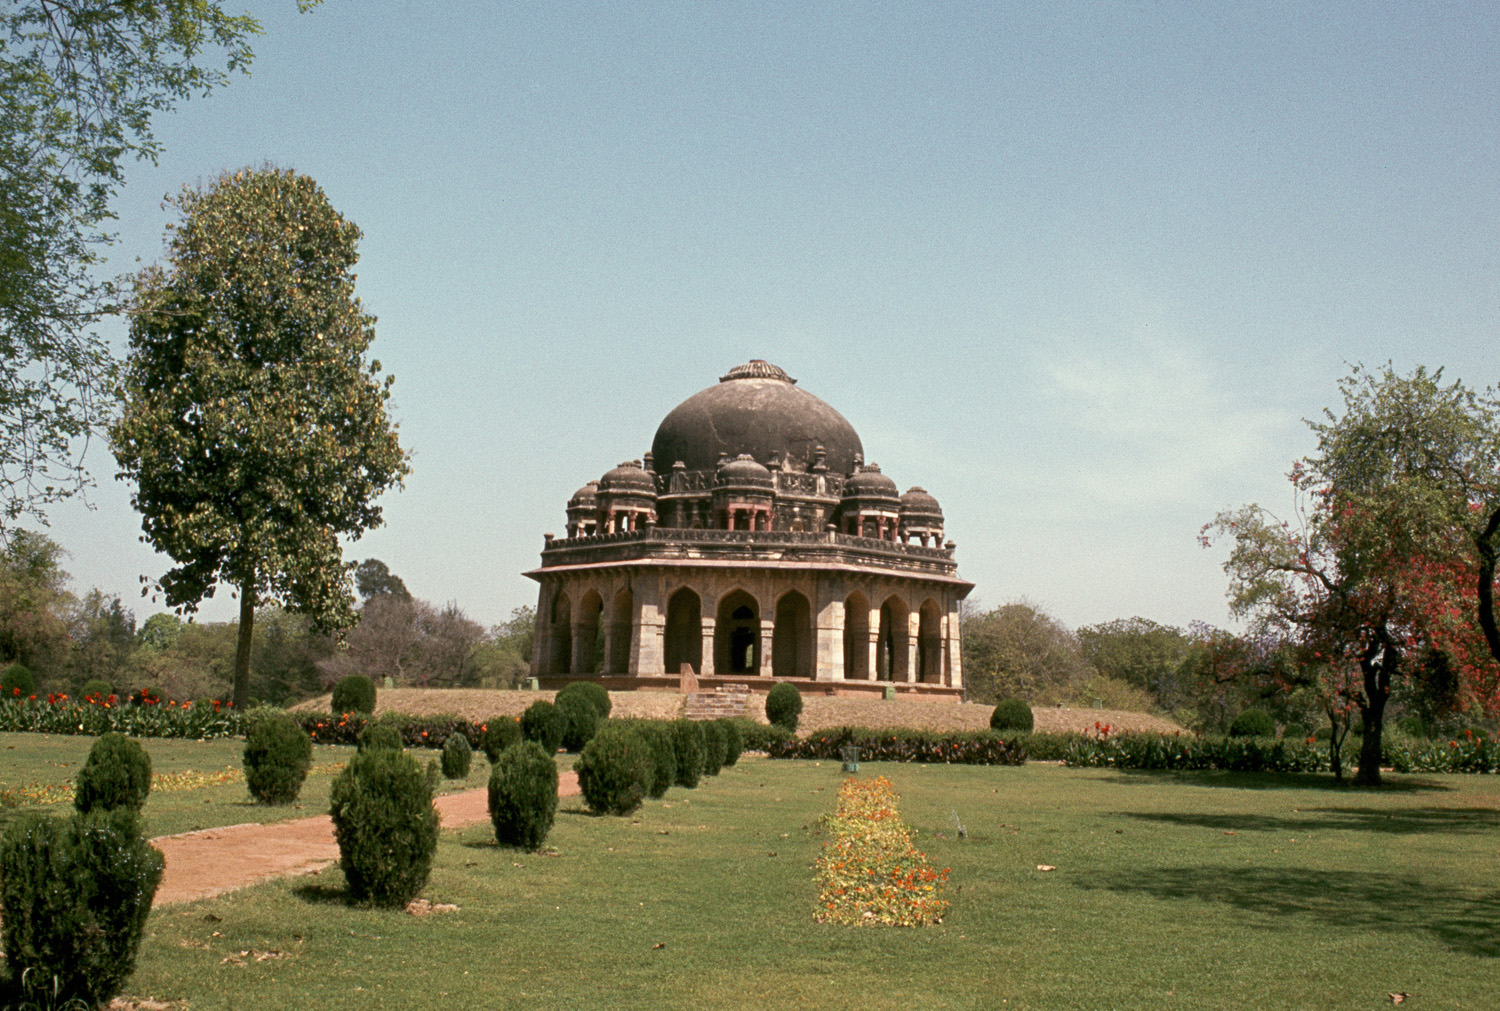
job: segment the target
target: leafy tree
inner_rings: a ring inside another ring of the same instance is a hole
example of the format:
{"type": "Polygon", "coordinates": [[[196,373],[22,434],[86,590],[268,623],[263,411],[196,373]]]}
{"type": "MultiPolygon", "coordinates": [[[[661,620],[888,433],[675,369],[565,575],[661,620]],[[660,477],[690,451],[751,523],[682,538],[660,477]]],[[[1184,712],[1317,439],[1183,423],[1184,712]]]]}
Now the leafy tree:
{"type": "Polygon", "coordinates": [[[1184,693],[1175,676],[1187,653],[1190,639],[1181,629],[1162,625],[1142,617],[1133,617],[1080,628],[1076,632],[1080,655],[1104,676],[1150,691],[1160,706],[1170,710],[1176,709],[1186,701],[1184,693]]]}
{"type": "Polygon", "coordinates": [[[234,703],[242,706],[248,695],[252,636],[257,605],[274,602],[310,616],[322,631],[342,629],[356,620],[339,537],[355,538],[381,522],[378,494],[401,481],[409,468],[385,409],[392,378],[379,379],[379,362],[365,363],[375,324],[353,293],[358,228],[336,213],[312,178],[269,167],[224,174],[203,190],[185,188],[175,201],[183,220],[169,229],[169,270],[151,267],[137,275],[124,411],[109,432],[122,475],[138,483],[133,498],[148,542],[178,562],[158,582],[169,606],[190,612],[223,581],[237,589],[240,601],[239,638],[234,667],[234,703]]]}
{"type": "Polygon", "coordinates": [[[177,615],[165,612],[160,612],[149,617],[143,624],[138,634],[139,644],[142,648],[156,652],[161,652],[170,648],[177,642],[182,633],[184,623],[177,615]]]}
{"type": "MultiPolygon", "coordinates": [[[[1314,671],[1332,713],[1358,711],[1363,731],[1358,779],[1378,784],[1382,729],[1393,687],[1432,668],[1415,662],[1424,647],[1453,640],[1444,630],[1444,587],[1473,553],[1476,495],[1495,472],[1494,413],[1460,383],[1442,385],[1441,374],[1420,369],[1401,377],[1388,366],[1376,373],[1357,366],[1340,384],[1344,412],[1310,424],[1319,437],[1317,453],[1294,466],[1295,522],[1282,522],[1258,505],[1220,514],[1206,529],[1234,539],[1227,571],[1232,609],[1268,633],[1284,635],[1299,645],[1305,666],[1314,671]]],[[[1482,693],[1493,706],[1493,690],[1482,693]]]]}
{"type": "Polygon", "coordinates": [[[355,581],[357,590],[361,598],[367,602],[372,598],[384,594],[407,600],[411,600],[411,595],[401,578],[391,573],[385,563],[378,559],[370,558],[359,564],[355,572],[355,581]]]}
{"type": "Polygon", "coordinates": [[[72,646],[70,662],[72,684],[80,686],[93,678],[116,683],[120,671],[128,662],[135,645],[135,618],[118,597],[93,589],[74,604],[69,615],[69,630],[72,646]]]}
{"type": "Polygon", "coordinates": [[[1006,604],[987,612],[966,616],[962,630],[965,678],[969,700],[993,704],[1003,697],[1015,696],[1030,702],[1065,701],[1094,674],[1094,670],[1080,655],[1076,638],[1064,625],[1025,600],[1006,604]]]}
{"type": "Polygon", "coordinates": [[[64,669],[70,646],[68,615],[75,602],[66,587],[69,576],[60,565],[66,552],[46,535],[17,529],[0,549],[0,667],[17,660],[32,670],[43,685],[54,682],[64,669]]]}
{"type": "Polygon", "coordinates": [[[248,38],[261,30],[254,18],[227,14],[215,0],[150,0],[141,3],[92,0],[14,0],[0,11],[0,279],[0,487],[0,529],[26,512],[41,517],[46,506],[79,490],[87,481],[75,443],[102,424],[112,405],[116,363],[94,327],[100,316],[120,310],[116,284],[99,276],[113,201],[129,157],[155,160],[160,147],[152,132],[152,119],[194,93],[207,94],[251,61],[248,38]],[[225,67],[204,64],[208,55],[225,67]]]}

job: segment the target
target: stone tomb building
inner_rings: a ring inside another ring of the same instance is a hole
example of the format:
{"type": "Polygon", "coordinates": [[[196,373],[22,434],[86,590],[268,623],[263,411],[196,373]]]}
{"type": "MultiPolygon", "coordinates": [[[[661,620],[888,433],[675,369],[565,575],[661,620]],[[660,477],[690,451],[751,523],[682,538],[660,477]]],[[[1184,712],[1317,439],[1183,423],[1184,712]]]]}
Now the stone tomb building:
{"type": "Polygon", "coordinates": [[[566,538],[546,535],[540,567],[525,574],[540,583],[532,673],[550,688],[585,676],[602,680],[610,688],[674,688],[688,671],[707,687],[731,684],[767,689],[773,678],[795,679],[802,691],[848,694],[883,692],[886,682],[904,694],[955,699],[962,691],[958,607],[973,585],[957,577],[953,541],[944,541],[943,514],[936,499],[917,486],[904,492],[864,456],[860,438],[846,419],[774,365],[758,360],[737,367],[666,415],[645,458],[625,462],[579,489],[566,504],[566,538]]]}

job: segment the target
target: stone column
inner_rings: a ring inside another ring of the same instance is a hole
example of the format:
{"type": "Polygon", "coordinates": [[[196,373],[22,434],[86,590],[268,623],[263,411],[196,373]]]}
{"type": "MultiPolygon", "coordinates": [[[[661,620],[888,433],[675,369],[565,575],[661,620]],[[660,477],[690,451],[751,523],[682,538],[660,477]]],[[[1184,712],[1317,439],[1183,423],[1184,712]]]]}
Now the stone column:
{"type": "Polygon", "coordinates": [[[914,683],[917,679],[917,653],[920,647],[919,636],[919,612],[914,610],[908,613],[907,619],[908,625],[906,647],[907,665],[904,681],[914,683]]]}
{"type": "Polygon", "coordinates": [[[550,665],[550,634],[551,614],[549,585],[543,581],[539,586],[534,631],[533,653],[531,658],[530,675],[534,677],[546,673],[550,665]]]}
{"type": "Polygon", "coordinates": [[[715,672],[715,618],[705,614],[701,616],[702,634],[702,641],[700,671],[700,676],[713,676],[715,672]]]}
{"type": "Polygon", "coordinates": [[[774,671],[773,662],[774,618],[768,619],[762,617],[760,621],[760,666],[756,673],[758,676],[767,677],[771,676],[774,671]]]}
{"type": "Polygon", "coordinates": [[[664,618],[660,611],[654,580],[638,580],[633,588],[630,634],[631,638],[628,674],[635,676],[664,673],[664,618]]]}
{"type": "Polygon", "coordinates": [[[583,643],[584,634],[587,624],[576,621],[571,624],[571,656],[570,673],[577,675],[583,673],[585,664],[592,660],[592,649],[589,649],[589,661],[585,661],[583,643]]]}
{"type": "Polygon", "coordinates": [[[813,677],[821,681],[844,680],[844,624],[842,603],[838,601],[827,601],[820,607],[815,618],[814,664],[813,677]]]}
{"type": "Polygon", "coordinates": [[[963,680],[960,627],[958,607],[958,601],[950,601],[947,622],[946,635],[944,639],[944,684],[950,687],[960,688],[964,684],[963,680]]]}

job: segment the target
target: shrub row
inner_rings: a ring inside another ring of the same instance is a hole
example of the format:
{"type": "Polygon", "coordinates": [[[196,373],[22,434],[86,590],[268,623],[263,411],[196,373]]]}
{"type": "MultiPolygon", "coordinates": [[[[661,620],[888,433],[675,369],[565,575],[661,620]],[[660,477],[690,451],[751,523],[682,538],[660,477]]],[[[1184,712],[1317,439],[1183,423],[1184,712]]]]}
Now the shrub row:
{"type": "Polygon", "coordinates": [[[0,731],[97,736],[112,732],[139,737],[211,739],[241,736],[245,731],[244,714],[237,712],[227,703],[215,703],[212,699],[194,703],[168,703],[137,705],[119,701],[117,696],[97,696],[82,700],[63,695],[16,699],[0,705],[0,731]]]}
{"type": "Polygon", "coordinates": [[[1384,751],[1391,766],[1398,772],[1500,773],[1500,748],[1494,741],[1473,732],[1468,733],[1454,740],[1397,739],[1385,744],[1384,751]]]}
{"type": "Polygon", "coordinates": [[[988,765],[1022,765],[1028,759],[1024,740],[1015,736],[1003,736],[992,731],[948,733],[898,729],[870,729],[839,727],[815,733],[805,739],[788,738],[774,742],[768,748],[769,757],[776,758],[839,760],[841,747],[852,744],[860,748],[860,761],[885,761],[988,765]]]}
{"type": "Polygon", "coordinates": [[[1170,770],[1220,770],[1244,772],[1321,772],[1330,770],[1328,748],[1316,744],[1263,737],[1213,737],[1178,734],[1125,733],[1117,736],[1096,737],[1079,735],[1069,744],[1063,761],[1072,766],[1170,770]]]}

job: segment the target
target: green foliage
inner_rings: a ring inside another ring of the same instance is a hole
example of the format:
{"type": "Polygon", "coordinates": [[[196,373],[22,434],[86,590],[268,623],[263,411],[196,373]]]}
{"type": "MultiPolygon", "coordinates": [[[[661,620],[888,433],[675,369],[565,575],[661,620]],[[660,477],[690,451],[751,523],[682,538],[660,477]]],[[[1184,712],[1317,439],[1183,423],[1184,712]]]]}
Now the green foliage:
{"type": "Polygon", "coordinates": [[[1293,741],[1303,741],[1312,736],[1312,730],[1305,725],[1293,723],[1289,723],[1283,728],[1282,735],[1283,739],[1293,741]]]}
{"type": "Polygon", "coordinates": [[[1005,737],[993,732],[951,733],[897,729],[869,729],[841,727],[816,732],[803,739],[789,737],[770,746],[767,754],[773,758],[840,760],[842,747],[852,744],[860,748],[860,761],[884,761],[987,765],[1023,765],[1028,758],[1023,737],[1005,737]]]}
{"type": "Polygon", "coordinates": [[[173,0],[155,3],[9,3],[0,14],[0,189],[5,195],[0,220],[0,372],[6,418],[0,428],[0,526],[26,512],[41,517],[45,508],[88,484],[76,441],[103,426],[110,414],[116,366],[106,341],[94,330],[101,316],[120,311],[118,286],[101,271],[115,192],[123,184],[127,165],[142,157],[154,163],[160,147],[152,132],[152,118],[195,93],[204,94],[227,82],[227,72],[246,68],[252,55],[246,39],[260,29],[253,17],[227,15],[219,2],[173,0]]]}
{"type": "Polygon", "coordinates": [[[636,720],[632,721],[615,721],[622,725],[632,727],[644,738],[650,748],[652,763],[652,774],[647,794],[654,799],[662,797],[677,779],[677,761],[672,722],[660,720],[636,720]]]}
{"type": "Polygon", "coordinates": [[[1024,600],[1003,605],[988,612],[964,616],[962,625],[964,678],[970,700],[990,703],[1011,695],[1039,702],[1052,695],[1057,700],[1096,674],[1093,666],[1080,655],[1078,640],[1062,623],[1024,600]]]}
{"type": "Polygon", "coordinates": [[[1106,678],[1122,682],[1149,693],[1156,705],[1169,710],[1180,707],[1188,701],[1186,687],[1177,679],[1177,671],[1186,655],[1190,639],[1182,629],[1162,625],[1141,616],[1078,628],[1075,635],[1080,656],[1106,678]]]}
{"type": "Polygon", "coordinates": [[[165,866],[162,855],[144,840],[136,813],[128,807],[59,818],[30,813],[12,823],[0,844],[0,927],[7,964],[22,1001],[39,1006],[59,1006],[74,999],[91,1008],[102,1005],[115,995],[133,970],[150,909],[165,866]]]}
{"type": "Polygon", "coordinates": [[[36,690],[35,680],[29,668],[20,663],[11,663],[0,677],[0,691],[5,699],[26,698],[34,694],[36,690]]]}
{"type": "Polygon", "coordinates": [[[1399,721],[1398,726],[1401,731],[1411,737],[1420,739],[1428,737],[1428,729],[1422,718],[1416,715],[1408,715],[1399,721]]]}
{"type": "Polygon", "coordinates": [[[505,749],[494,762],[488,786],[488,807],[498,843],[531,851],[540,849],[552,827],[558,802],[558,774],[555,761],[541,745],[529,740],[517,743],[505,749]]]}
{"type": "Polygon", "coordinates": [[[651,789],[655,778],[656,761],[650,741],[636,728],[614,724],[609,724],[585,746],[575,766],[581,792],[591,810],[599,814],[625,815],[638,808],[651,789]]]}
{"type": "Polygon", "coordinates": [[[438,837],[438,816],[433,804],[428,778],[415,758],[402,752],[380,748],[357,753],[332,784],[330,811],[340,852],[340,863],[353,898],[381,907],[400,908],[416,897],[427,882],[438,837]]]}
{"type": "Polygon", "coordinates": [[[795,732],[803,704],[801,696],[794,685],[784,682],[780,682],[773,686],[766,696],[765,710],[768,721],[773,725],[778,726],[789,732],[795,732]]]}
{"type": "Polygon", "coordinates": [[[723,767],[733,767],[737,762],[744,749],[744,737],[740,727],[740,722],[734,719],[722,719],[716,722],[724,735],[725,749],[723,767]]]}
{"type": "Polygon", "coordinates": [[[676,773],[675,784],[690,789],[696,787],[703,773],[705,757],[703,739],[699,724],[689,720],[681,719],[672,721],[671,737],[676,763],[676,773]]]}
{"type": "Polygon", "coordinates": [[[139,811],[144,804],[151,789],[152,766],[150,757],[139,743],[113,731],[97,738],[76,778],[74,805],[79,812],[86,814],[92,811],[122,808],[139,811]]]}
{"type": "Polygon", "coordinates": [[[350,626],[356,619],[340,542],[380,524],[379,494],[400,482],[409,468],[385,409],[392,382],[364,357],[374,336],[373,321],[353,294],[358,228],[335,212],[313,179],[269,167],[224,174],[202,190],[187,188],[172,202],[183,217],[170,231],[169,269],[148,268],[136,276],[123,409],[109,433],[122,476],[132,479],[146,541],[177,562],[158,582],[168,605],[191,610],[222,581],[236,587],[241,599],[240,646],[234,674],[234,702],[242,707],[248,693],[248,658],[256,603],[275,600],[310,616],[322,631],[350,626]]]}
{"type": "Polygon", "coordinates": [[[137,706],[108,704],[107,698],[95,703],[75,699],[51,700],[44,697],[35,700],[19,701],[0,707],[0,731],[98,736],[115,730],[132,737],[160,737],[205,739],[239,736],[244,733],[245,721],[239,713],[226,705],[217,709],[211,707],[151,705],[137,706]]]}
{"type": "Polygon", "coordinates": [[[482,737],[482,748],[489,762],[493,765],[501,752],[511,745],[519,742],[523,739],[520,725],[517,720],[503,716],[496,716],[487,724],[482,737]]]}
{"type": "Polygon", "coordinates": [[[1001,700],[996,706],[990,718],[990,728],[997,731],[1017,730],[1028,733],[1034,728],[1034,718],[1031,706],[1021,699],[1012,697],[1001,700]]]}
{"type": "Polygon", "coordinates": [[[567,718],[564,712],[551,702],[539,701],[534,703],[524,711],[519,722],[524,740],[537,742],[548,754],[555,754],[561,745],[567,729],[567,718]]]}
{"type": "Polygon", "coordinates": [[[784,741],[792,737],[792,733],[778,726],[759,723],[747,718],[741,717],[734,720],[740,731],[744,750],[751,751],[765,752],[774,744],[784,741]]]}
{"type": "Polygon", "coordinates": [[[387,595],[403,600],[412,600],[411,594],[401,578],[390,572],[385,563],[378,559],[370,558],[359,564],[355,571],[356,588],[361,598],[366,601],[376,596],[387,595]]]}
{"type": "Polygon", "coordinates": [[[1257,709],[1247,709],[1236,717],[1229,729],[1229,736],[1234,737],[1274,737],[1276,733],[1274,719],[1265,711],[1257,709]]]}
{"type": "Polygon", "coordinates": [[[565,720],[565,727],[562,739],[562,746],[571,753],[579,753],[594,736],[602,720],[592,701],[578,694],[565,696],[560,693],[554,704],[565,720]]]}
{"type": "Polygon", "coordinates": [[[80,691],[81,698],[86,699],[96,697],[102,700],[107,700],[114,692],[113,685],[108,681],[101,679],[90,679],[83,684],[80,691]]]}
{"type": "Polygon", "coordinates": [[[554,700],[555,704],[562,706],[566,700],[577,698],[587,701],[596,712],[600,720],[608,718],[612,710],[612,703],[608,691],[595,681],[575,681],[566,685],[557,692],[554,700]]]}
{"type": "Polygon", "coordinates": [[[451,780],[465,779],[468,775],[471,767],[473,749],[464,735],[455,733],[448,736],[444,743],[441,754],[441,769],[444,777],[451,780]]]}
{"type": "Polygon", "coordinates": [[[385,749],[399,751],[403,750],[403,738],[401,732],[394,726],[384,723],[369,723],[358,733],[357,744],[358,750],[362,752],[385,749]]]}
{"type": "Polygon", "coordinates": [[[334,715],[346,713],[356,713],[371,714],[375,710],[377,693],[374,681],[365,675],[353,674],[340,679],[334,686],[331,698],[331,710],[334,715]]]}
{"type": "Polygon", "coordinates": [[[1223,737],[1129,733],[1101,738],[1082,736],[1073,739],[1064,761],[1073,766],[1133,769],[1256,772],[1325,772],[1331,767],[1328,748],[1299,741],[1261,737],[1223,737]]]}
{"type": "Polygon", "coordinates": [[[717,721],[706,721],[699,724],[703,742],[703,770],[705,775],[712,776],[718,775],[724,764],[727,748],[723,729],[717,721]]]}
{"type": "Polygon", "coordinates": [[[260,803],[279,805],[290,804],[296,800],[311,764],[312,744],[310,736],[291,718],[283,715],[270,715],[252,720],[247,733],[243,761],[246,782],[251,795],[260,803]]]}

